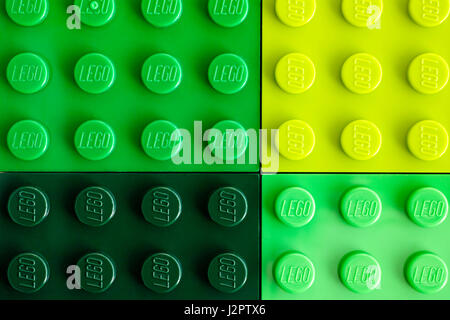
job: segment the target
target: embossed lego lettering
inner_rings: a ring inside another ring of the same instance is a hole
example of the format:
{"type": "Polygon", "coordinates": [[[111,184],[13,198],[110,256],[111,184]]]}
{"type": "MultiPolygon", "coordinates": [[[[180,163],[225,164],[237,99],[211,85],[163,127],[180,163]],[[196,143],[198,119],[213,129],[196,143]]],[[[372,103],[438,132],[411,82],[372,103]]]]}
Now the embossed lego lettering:
{"type": "Polygon", "coordinates": [[[111,144],[112,137],[110,133],[101,131],[99,132],[95,131],[92,131],[88,132],[82,132],[78,148],[83,149],[106,149],[110,148],[111,144]]]}
{"type": "Polygon", "coordinates": [[[153,204],[152,208],[153,218],[160,221],[169,222],[170,220],[170,208],[169,195],[168,193],[158,190],[154,192],[153,193],[153,204]]]}
{"type": "Polygon", "coordinates": [[[438,0],[422,0],[422,18],[431,22],[439,22],[440,18],[439,19],[440,11],[440,1],[438,0]]]}
{"type": "Polygon", "coordinates": [[[90,286],[98,288],[102,288],[104,287],[103,276],[103,261],[94,257],[88,257],[86,260],[87,265],[86,266],[85,277],[86,275],[86,283],[89,287],[90,286]]]}
{"type": "Polygon", "coordinates": [[[221,213],[220,218],[227,221],[236,222],[236,200],[237,196],[233,193],[226,190],[222,190],[219,195],[220,196],[219,205],[219,212],[221,213]]]}
{"type": "Polygon", "coordinates": [[[28,288],[36,288],[36,267],[35,269],[36,262],[34,259],[22,257],[17,261],[19,262],[18,271],[18,277],[20,280],[20,286],[28,288]]]}
{"type": "Polygon", "coordinates": [[[37,65],[14,65],[13,68],[12,76],[11,77],[11,81],[16,82],[40,82],[43,76],[44,70],[41,66],[37,65]]]}
{"type": "Polygon", "coordinates": [[[305,15],[306,7],[305,0],[289,0],[288,3],[288,18],[293,21],[298,22],[304,22],[305,20],[305,15]]]}
{"type": "Polygon", "coordinates": [[[219,269],[219,279],[221,279],[220,285],[226,287],[232,288],[236,288],[236,270],[235,265],[236,267],[236,261],[232,259],[226,257],[222,257],[219,261],[220,262],[219,269]]]}
{"type": "Polygon", "coordinates": [[[297,59],[289,58],[287,64],[288,62],[287,78],[288,76],[288,86],[289,86],[295,89],[304,89],[305,87],[305,61],[302,59],[297,59]]]}
{"type": "Polygon", "coordinates": [[[368,12],[367,8],[373,5],[373,1],[371,0],[354,0],[354,18],[361,21],[366,22],[369,18],[371,14],[369,13],[368,12]]]}
{"type": "Polygon", "coordinates": [[[111,0],[94,0],[96,1],[88,0],[81,0],[80,6],[81,12],[84,15],[88,14],[95,15],[104,15],[108,14],[111,3],[111,0]]]}
{"type": "Polygon", "coordinates": [[[112,71],[109,65],[82,65],[79,78],[80,82],[106,82],[110,81],[110,76],[112,71]]]}
{"type": "Polygon", "coordinates": [[[104,218],[103,201],[103,196],[101,193],[93,191],[89,191],[86,195],[86,204],[85,209],[88,214],[87,215],[87,219],[93,220],[98,222],[102,222],[104,218]]]}
{"type": "Polygon", "coordinates": [[[304,155],[305,151],[305,138],[304,129],[305,128],[292,125],[289,125],[287,129],[287,136],[288,152],[294,154],[300,155],[304,155]]]}
{"type": "Polygon", "coordinates": [[[439,61],[432,59],[422,58],[421,61],[421,84],[422,86],[427,88],[436,89],[440,86],[438,85],[439,81],[439,61]]]}
{"type": "Polygon", "coordinates": [[[304,201],[304,200],[293,199],[291,200],[284,200],[282,204],[281,212],[281,216],[294,217],[298,217],[302,216],[307,217],[309,216],[311,212],[312,202],[309,200],[304,201]]]}
{"type": "Polygon", "coordinates": [[[372,61],[367,59],[356,58],[354,61],[354,85],[358,88],[369,89],[371,88],[372,76],[372,61]]]}
{"type": "Polygon", "coordinates": [[[169,266],[170,264],[169,260],[166,259],[161,257],[155,257],[153,260],[153,270],[152,277],[154,281],[153,280],[153,285],[165,288],[169,288],[170,286],[170,273],[169,275],[170,270],[169,266]]]}
{"type": "Polygon", "coordinates": [[[164,149],[171,148],[177,144],[178,142],[179,144],[179,138],[174,141],[171,140],[172,134],[172,132],[158,131],[159,132],[150,133],[146,141],[145,147],[151,149],[164,149]]]}
{"type": "Polygon", "coordinates": [[[23,190],[18,193],[18,210],[20,215],[19,218],[26,221],[35,222],[36,220],[36,196],[34,193],[27,191],[23,191],[23,190]]]}
{"type": "Polygon", "coordinates": [[[444,269],[431,265],[427,265],[429,266],[424,266],[416,267],[413,274],[413,282],[424,285],[433,286],[440,285],[446,278],[446,273],[444,269]]]}
{"type": "Polygon", "coordinates": [[[245,65],[221,65],[223,66],[218,65],[215,70],[213,80],[215,82],[240,82],[243,80],[245,72],[245,65]]]}
{"type": "Polygon", "coordinates": [[[177,80],[178,70],[177,66],[163,65],[159,65],[155,66],[150,66],[147,74],[146,81],[153,82],[173,82],[177,80]]]}
{"type": "Polygon", "coordinates": [[[43,0],[15,0],[11,2],[11,6],[10,9],[12,14],[21,15],[38,14],[41,12],[43,4],[43,0]]]}
{"type": "Polygon", "coordinates": [[[354,126],[353,135],[353,151],[358,154],[363,155],[370,155],[371,153],[370,148],[371,150],[371,139],[372,139],[370,131],[370,127],[360,125],[356,125],[354,126]]]}
{"type": "Polygon", "coordinates": [[[29,150],[36,149],[40,149],[43,145],[44,141],[44,137],[41,133],[37,132],[33,132],[23,131],[25,132],[15,133],[14,134],[11,147],[14,149],[20,149],[24,150],[29,149],[29,150]]]}
{"type": "Polygon", "coordinates": [[[306,267],[293,265],[285,265],[282,269],[280,280],[282,283],[286,283],[299,285],[304,283],[308,283],[310,281],[310,277],[312,273],[312,269],[307,266],[306,267]]]}
{"type": "Polygon", "coordinates": [[[377,281],[377,267],[374,265],[353,265],[348,267],[346,271],[346,282],[349,284],[362,284],[366,286],[374,286],[377,281]]]}
{"type": "Polygon", "coordinates": [[[443,215],[446,209],[446,204],[444,201],[428,200],[419,200],[414,203],[414,216],[429,217],[436,217],[434,216],[440,217],[443,215]]]}
{"type": "Polygon", "coordinates": [[[362,200],[355,200],[357,201],[352,200],[348,201],[348,209],[347,207],[348,216],[357,217],[365,217],[369,216],[371,217],[375,215],[376,215],[378,205],[377,201],[372,201],[366,200],[360,199],[362,200]]]}
{"type": "Polygon", "coordinates": [[[438,135],[439,129],[435,127],[424,125],[420,127],[420,144],[421,148],[420,149],[423,154],[430,155],[437,155],[439,152],[439,140],[438,135]]]}
{"type": "Polygon", "coordinates": [[[243,0],[216,0],[214,7],[213,14],[216,15],[238,15],[243,14],[245,1],[243,0]]]}
{"type": "Polygon", "coordinates": [[[153,15],[172,15],[176,13],[177,11],[177,0],[153,0],[148,2],[148,5],[146,10],[146,14],[153,15]]]}

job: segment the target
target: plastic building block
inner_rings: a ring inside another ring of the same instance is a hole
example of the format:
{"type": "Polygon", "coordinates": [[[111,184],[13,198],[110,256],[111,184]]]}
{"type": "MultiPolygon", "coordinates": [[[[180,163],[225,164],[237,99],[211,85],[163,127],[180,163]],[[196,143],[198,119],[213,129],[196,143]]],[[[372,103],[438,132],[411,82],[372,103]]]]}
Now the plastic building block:
{"type": "Polygon", "coordinates": [[[0,82],[0,171],[79,172],[95,171],[118,172],[190,172],[223,171],[258,172],[258,150],[250,150],[250,145],[245,144],[238,157],[232,157],[234,165],[219,159],[212,163],[204,155],[210,142],[203,140],[207,131],[219,123],[237,124],[246,131],[260,129],[260,66],[261,0],[77,0],[72,2],[43,0],[34,1],[8,0],[1,1],[0,26],[2,33],[0,37],[0,68],[4,73],[0,82]],[[190,132],[190,138],[183,134],[182,141],[178,134],[190,132]],[[254,154],[255,160],[250,160],[250,154],[254,154]],[[195,120],[202,126],[194,126],[195,120]]]}
{"type": "Polygon", "coordinates": [[[3,240],[0,245],[0,270],[3,275],[0,280],[0,299],[59,299],[68,300],[87,299],[220,299],[255,300],[260,298],[260,204],[259,193],[260,179],[258,174],[222,174],[168,173],[164,174],[126,173],[0,173],[0,202],[8,205],[0,207],[0,231],[3,240]]]}
{"type": "Polygon", "coordinates": [[[448,151],[450,123],[448,103],[450,99],[449,77],[450,45],[446,40],[450,32],[450,1],[398,0],[343,0],[329,1],[307,0],[268,0],[263,2],[262,83],[262,129],[279,129],[279,141],[267,141],[269,159],[263,158],[265,172],[389,172],[450,173],[450,156],[448,151]],[[279,170],[273,166],[274,156],[279,151],[279,170]]]}
{"type": "Polygon", "coordinates": [[[450,223],[448,216],[450,191],[449,176],[440,174],[280,174],[262,176],[262,299],[300,300],[321,299],[369,300],[392,299],[424,300],[429,299],[450,299],[449,271],[450,259],[449,241],[450,223]]]}

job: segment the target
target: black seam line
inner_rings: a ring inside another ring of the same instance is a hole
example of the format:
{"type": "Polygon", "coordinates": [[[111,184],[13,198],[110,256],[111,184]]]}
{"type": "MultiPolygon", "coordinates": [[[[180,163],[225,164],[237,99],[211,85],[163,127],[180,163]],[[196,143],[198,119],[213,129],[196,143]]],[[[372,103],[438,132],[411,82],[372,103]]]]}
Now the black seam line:
{"type": "MultiPolygon", "coordinates": [[[[260,45],[259,43],[260,49],[260,61],[259,65],[260,79],[259,93],[260,105],[260,117],[259,122],[260,120],[259,126],[262,130],[263,107],[263,99],[262,95],[263,81],[263,5],[262,0],[260,2],[259,8],[260,10],[260,45]]],[[[262,146],[261,141],[259,141],[259,156],[261,156],[262,146]]],[[[259,166],[260,172],[262,169],[261,160],[259,166]]]]}
{"type": "MultiPolygon", "coordinates": [[[[258,196],[259,206],[259,228],[258,232],[259,242],[259,280],[258,278],[259,285],[258,296],[259,300],[262,300],[262,238],[262,178],[262,165],[260,160],[259,165],[259,192],[258,196]]],[[[264,13],[263,5],[263,1],[261,0],[259,5],[260,11],[260,128],[262,128],[263,106],[263,98],[262,93],[263,87],[262,85],[263,81],[263,11],[264,13]]],[[[261,142],[259,142],[259,155],[261,158],[261,149],[262,147],[261,142]]]]}
{"type": "Polygon", "coordinates": [[[313,175],[311,174],[318,175],[359,175],[363,174],[370,175],[409,175],[407,174],[414,175],[450,175],[450,172],[359,172],[361,171],[355,172],[309,172],[293,171],[291,172],[262,172],[261,175],[289,175],[293,174],[300,175],[313,175]]]}
{"type": "Polygon", "coordinates": [[[177,172],[173,171],[157,171],[153,172],[131,171],[127,172],[107,171],[8,171],[6,172],[0,172],[0,175],[5,174],[88,174],[86,175],[93,174],[110,174],[114,175],[119,174],[142,174],[149,175],[166,174],[170,175],[183,174],[193,174],[216,175],[221,175],[225,174],[240,175],[238,174],[247,175],[260,175],[260,171],[248,171],[238,172],[234,171],[226,172],[228,171],[208,172],[191,172],[181,171],[177,172]]]}

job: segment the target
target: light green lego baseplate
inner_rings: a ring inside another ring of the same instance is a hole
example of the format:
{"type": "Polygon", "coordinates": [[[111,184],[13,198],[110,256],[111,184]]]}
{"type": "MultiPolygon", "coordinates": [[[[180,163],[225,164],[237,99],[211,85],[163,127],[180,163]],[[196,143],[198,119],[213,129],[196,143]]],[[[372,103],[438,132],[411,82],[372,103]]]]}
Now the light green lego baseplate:
{"type": "Polygon", "coordinates": [[[447,217],[438,227],[425,228],[417,225],[406,214],[406,204],[409,196],[416,190],[423,187],[433,187],[442,192],[447,198],[450,194],[449,176],[443,175],[395,175],[365,174],[361,175],[343,174],[326,175],[314,174],[299,175],[293,174],[281,174],[277,175],[264,175],[262,181],[262,299],[296,299],[300,300],[321,299],[407,299],[411,300],[440,299],[450,299],[450,287],[447,283],[443,289],[433,294],[420,293],[412,288],[407,281],[404,272],[405,263],[410,256],[419,251],[428,250],[441,257],[448,267],[450,263],[450,222],[447,217]],[[379,287],[368,293],[355,293],[345,287],[338,274],[338,266],[344,255],[356,250],[366,251],[378,261],[381,269],[381,280],[379,287]],[[366,187],[377,193],[381,200],[382,210],[380,217],[373,225],[363,228],[354,227],[344,220],[340,212],[340,200],[349,189],[362,186],[366,187]],[[299,251],[310,259],[315,269],[314,281],[310,288],[301,293],[293,293],[283,290],[277,283],[274,276],[274,268],[277,261],[282,255],[291,251],[299,251]],[[299,187],[308,191],[315,200],[315,214],[311,221],[303,227],[298,228],[290,227],[279,220],[275,213],[275,200],[282,191],[291,187],[299,187]]]}

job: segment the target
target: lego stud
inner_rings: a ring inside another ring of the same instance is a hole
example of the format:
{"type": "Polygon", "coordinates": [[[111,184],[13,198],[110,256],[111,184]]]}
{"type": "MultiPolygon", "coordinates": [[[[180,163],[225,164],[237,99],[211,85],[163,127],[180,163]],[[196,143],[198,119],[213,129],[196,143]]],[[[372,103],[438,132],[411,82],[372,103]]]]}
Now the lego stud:
{"type": "Polygon", "coordinates": [[[353,226],[362,228],[370,226],[377,222],[380,217],[382,209],[382,203],[377,193],[370,189],[365,187],[355,187],[345,193],[341,200],[340,207],[340,211],[345,221],[353,226]]]}
{"type": "Polygon", "coordinates": [[[234,94],[239,92],[244,88],[247,83],[249,76],[248,68],[246,62],[240,57],[234,54],[228,53],[217,56],[210,64],[208,72],[208,78],[211,85],[218,92],[225,94],[234,94]]]}
{"type": "Polygon", "coordinates": [[[25,1],[10,0],[6,0],[6,10],[9,17],[17,24],[21,26],[29,27],[38,25],[44,21],[48,14],[49,8],[49,4],[48,0],[38,0],[25,2],[25,1]]]}
{"type": "Polygon", "coordinates": [[[116,77],[116,73],[115,68],[111,60],[107,57],[98,53],[91,53],[82,57],[77,63],[74,70],[74,78],[78,86],[87,93],[94,94],[100,94],[105,92],[111,88],[115,81],[116,77]]]}
{"type": "Polygon", "coordinates": [[[223,187],[215,190],[209,199],[208,206],[208,211],[211,218],[216,223],[225,227],[234,227],[240,224],[245,218],[247,214],[248,206],[247,200],[244,194],[238,189],[231,187],[223,187]]]}
{"type": "Polygon", "coordinates": [[[80,284],[82,289],[90,293],[102,293],[108,290],[113,283],[116,277],[116,268],[112,259],[103,253],[88,253],[77,262],[78,267],[80,268],[81,274],[80,284]]]}
{"type": "Polygon", "coordinates": [[[212,20],[218,25],[223,27],[230,28],[235,27],[241,24],[246,18],[248,14],[249,8],[249,0],[208,0],[208,8],[209,14],[212,20]]]}
{"type": "Polygon", "coordinates": [[[15,157],[21,160],[30,161],[40,158],[46,151],[48,147],[49,141],[48,133],[44,126],[37,122],[32,120],[22,120],[13,125],[8,132],[7,139],[7,144],[10,151],[15,157]]]}
{"type": "Polygon", "coordinates": [[[215,257],[210,263],[208,270],[208,278],[211,286],[221,292],[230,294],[239,291],[246,283],[248,275],[248,271],[246,263],[242,257],[232,253],[224,253],[215,257]]]}
{"type": "Polygon", "coordinates": [[[104,122],[97,120],[91,120],[82,124],[77,130],[74,137],[74,141],[75,147],[79,154],[86,159],[91,160],[103,160],[111,154],[115,146],[115,135],[111,127],[104,122]]]}
{"type": "Polygon", "coordinates": [[[436,94],[443,90],[448,83],[450,74],[449,67],[445,59],[437,54],[431,53],[426,53],[418,56],[411,62],[408,71],[408,78],[411,85],[417,92],[424,94],[436,94]]]}
{"type": "Polygon", "coordinates": [[[375,124],[366,120],[355,120],[345,127],[341,135],[341,146],[344,152],[351,158],[355,160],[369,160],[376,156],[381,148],[382,140],[381,132],[375,124]]]}
{"type": "Polygon", "coordinates": [[[345,18],[347,22],[354,26],[362,28],[376,29],[380,22],[383,10],[383,1],[381,0],[360,1],[350,0],[342,0],[341,7],[342,13],[345,18]]]}
{"type": "Polygon", "coordinates": [[[280,59],[275,68],[275,79],[280,88],[287,93],[292,94],[299,94],[309,90],[315,81],[316,73],[314,64],[310,58],[303,54],[297,53],[291,53],[280,59]]]}
{"type": "Polygon", "coordinates": [[[297,228],[305,226],[313,219],[315,212],[315,202],[313,197],[307,190],[297,187],[292,187],[284,190],[277,196],[275,203],[275,211],[277,218],[288,226],[297,228]]]}
{"type": "Polygon", "coordinates": [[[176,257],[165,253],[156,253],[145,260],[141,272],[141,277],[144,284],[147,288],[158,294],[164,294],[173,291],[180,283],[182,276],[182,271],[181,264],[176,257]]]}
{"type": "Polygon", "coordinates": [[[275,0],[275,10],[278,17],[281,22],[287,26],[292,27],[299,27],[303,26],[311,21],[314,16],[316,9],[316,0],[290,1],[292,0],[275,0]]]}
{"type": "Polygon", "coordinates": [[[365,294],[372,292],[374,290],[380,289],[381,275],[381,268],[377,260],[373,256],[366,252],[362,251],[353,251],[343,257],[339,265],[339,276],[343,284],[350,290],[356,293],[365,294]]]}
{"type": "Polygon", "coordinates": [[[182,147],[182,138],[181,133],[176,125],[169,121],[163,120],[158,120],[149,124],[144,130],[141,137],[141,144],[144,151],[150,158],[161,161],[170,160],[179,153],[182,147]]]}
{"type": "Polygon", "coordinates": [[[165,187],[155,187],[148,191],[143,198],[141,206],[141,210],[146,221],[157,227],[166,227],[170,226],[178,220],[182,211],[182,206],[181,199],[177,192],[171,188],[165,187]]]}
{"type": "Polygon", "coordinates": [[[50,273],[50,269],[47,261],[42,255],[35,253],[22,253],[12,259],[8,267],[7,274],[9,282],[12,288],[22,293],[28,294],[35,293],[42,289],[49,279],[50,273]]]}
{"type": "Polygon", "coordinates": [[[446,129],[443,125],[436,121],[430,120],[425,120],[419,122],[412,126],[407,135],[407,144],[410,151],[417,159],[427,161],[439,160],[447,151],[449,141],[449,137],[446,129]]]}
{"type": "Polygon", "coordinates": [[[244,127],[238,122],[231,120],[224,120],[217,123],[208,131],[206,136],[209,143],[208,147],[210,150],[211,154],[219,159],[227,161],[232,161],[240,158],[244,156],[249,144],[249,137],[244,127]]]}
{"type": "Polygon", "coordinates": [[[143,66],[141,74],[142,80],[145,86],[152,92],[158,94],[168,94],[174,91],[180,85],[182,78],[182,71],[181,66],[177,60],[173,56],[162,53],[154,54],[146,60],[143,66]]]}
{"type": "Polygon", "coordinates": [[[427,251],[420,251],[410,256],[407,261],[405,267],[405,277],[412,288],[421,293],[426,294],[431,294],[439,292],[446,286],[448,279],[448,269],[445,262],[437,254],[427,251]]]}
{"type": "Polygon", "coordinates": [[[347,59],[342,68],[341,75],[342,80],[347,89],[356,94],[367,94],[372,92],[380,85],[382,78],[382,68],[380,62],[372,55],[364,53],[358,53],[347,59]]]}
{"type": "Polygon", "coordinates": [[[115,0],[75,0],[74,5],[79,6],[81,15],[80,19],[83,24],[93,27],[99,27],[104,25],[111,21],[115,13],[115,0]]]}
{"type": "Polygon", "coordinates": [[[284,290],[290,293],[302,293],[308,290],[313,284],[315,280],[315,268],[312,261],[307,256],[300,252],[290,252],[285,254],[284,254],[276,261],[273,273],[277,284],[284,290]]]}
{"type": "Polygon", "coordinates": [[[450,10],[450,0],[436,0],[432,1],[416,0],[409,0],[409,13],[411,17],[419,26],[426,27],[436,27],[440,25],[448,18],[450,10]]]}
{"type": "Polygon", "coordinates": [[[113,194],[107,189],[103,187],[98,187],[89,187],[81,191],[76,198],[75,205],[75,212],[80,222],[92,227],[101,227],[108,223],[114,217],[116,210],[116,203],[113,194]]]}
{"type": "Polygon", "coordinates": [[[275,139],[275,144],[280,154],[287,159],[296,161],[305,159],[311,154],[315,146],[315,135],[313,129],[306,122],[299,120],[291,120],[282,124],[278,129],[275,139]]]}
{"type": "Polygon", "coordinates": [[[430,187],[421,188],[413,192],[408,199],[406,208],[409,217],[413,222],[422,227],[436,227],[442,224],[446,219],[448,212],[448,202],[446,197],[440,190],[430,187]]]}
{"type": "Polygon", "coordinates": [[[142,0],[141,7],[142,13],[145,19],[151,24],[156,27],[163,28],[171,26],[178,21],[182,14],[182,0],[167,0],[162,2],[159,0],[142,0]]]}
{"type": "Polygon", "coordinates": [[[17,189],[10,195],[7,206],[9,215],[14,222],[25,227],[34,227],[38,225],[48,216],[50,209],[50,205],[48,197],[43,191],[35,187],[25,186],[17,189]]]}
{"type": "Polygon", "coordinates": [[[36,93],[44,89],[49,81],[50,73],[48,65],[44,59],[33,53],[21,53],[12,58],[7,67],[7,78],[9,83],[13,89],[20,93],[27,94],[31,94],[36,93]]]}

